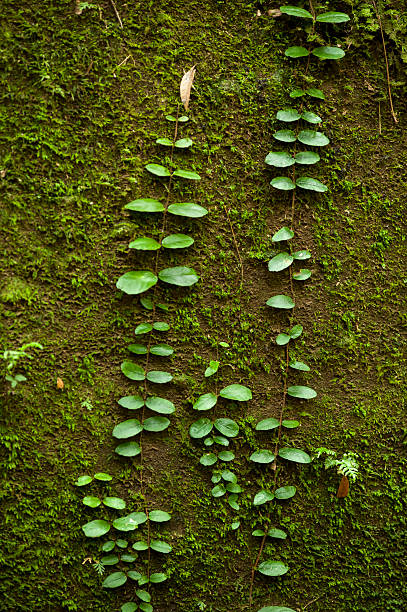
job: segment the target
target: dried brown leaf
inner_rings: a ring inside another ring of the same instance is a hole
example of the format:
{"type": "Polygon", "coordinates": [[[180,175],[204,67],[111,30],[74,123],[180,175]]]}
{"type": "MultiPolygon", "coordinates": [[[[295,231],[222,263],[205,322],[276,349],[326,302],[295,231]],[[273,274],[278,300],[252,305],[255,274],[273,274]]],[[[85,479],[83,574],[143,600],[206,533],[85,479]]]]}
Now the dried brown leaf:
{"type": "Polygon", "coordinates": [[[268,16],[275,18],[279,17],[283,14],[282,13],[279,9],[269,9],[267,12],[268,16]]]}
{"type": "Polygon", "coordinates": [[[181,100],[184,106],[185,110],[188,110],[188,107],[190,99],[191,90],[196,70],[194,65],[188,72],[184,74],[180,84],[180,94],[181,100]]]}
{"type": "Polygon", "coordinates": [[[56,382],[57,389],[62,390],[64,389],[64,384],[63,380],[59,377],[57,379],[57,384],[56,382]]]}
{"type": "Polygon", "coordinates": [[[348,495],[349,491],[349,481],[347,477],[343,476],[340,482],[337,493],[337,497],[340,498],[344,498],[348,495]]]}

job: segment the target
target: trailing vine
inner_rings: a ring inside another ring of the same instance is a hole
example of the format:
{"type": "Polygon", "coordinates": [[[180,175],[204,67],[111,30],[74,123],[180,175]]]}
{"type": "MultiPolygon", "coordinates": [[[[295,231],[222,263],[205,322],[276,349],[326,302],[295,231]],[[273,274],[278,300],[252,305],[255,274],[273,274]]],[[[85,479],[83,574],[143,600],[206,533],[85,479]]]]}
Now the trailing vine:
{"type": "MultiPolygon", "coordinates": [[[[282,445],[282,429],[293,429],[299,426],[299,421],[284,419],[288,397],[311,401],[317,394],[314,388],[301,384],[290,384],[290,371],[309,372],[311,368],[305,363],[290,356],[290,345],[303,333],[303,326],[295,320],[295,281],[300,282],[308,280],[313,272],[307,268],[301,268],[294,273],[292,267],[294,263],[308,260],[312,256],[308,249],[293,250],[291,242],[294,237],[296,203],[301,190],[322,193],[329,188],[316,178],[301,174],[297,177],[296,166],[313,166],[320,161],[320,156],[315,150],[330,144],[329,138],[322,132],[306,126],[318,126],[322,120],[318,114],[310,110],[305,110],[305,99],[324,100],[324,92],[314,87],[308,87],[310,62],[312,56],[322,60],[339,60],[346,54],[339,46],[315,46],[315,42],[321,40],[321,35],[314,30],[318,24],[339,24],[349,20],[348,14],[332,11],[316,15],[310,0],[310,11],[298,6],[280,6],[281,13],[297,19],[310,20],[312,24],[307,37],[308,47],[296,45],[285,49],[285,57],[296,59],[307,58],[302,75],[304,85],[293,89],[290,93],[291,100],[300,99],[299,108],[286,108],[278,111],[276,117],[279,122],[295,124],[294,129],[278,129],[273,136],[278,142],[292,144],[292,151],[270,151],[265,160],[266,164],[275,168],[291,168],[290,176],[277,176],[271,180],[271,186],[281,192],[291,192],[290,226],[285,226],[276,231],[272,238],[274,244],[284,243],[287,247],[274,255],[267,265],[272,274],[288,270],[288,293],[273,295],[266,302],[269,307],[288,312],[288,329],[277,334],[276,345],[285,347],[282,370],[282,395],[278,418],[267,418],[257,423],[256,430],[262,432],[276,431],[273,453],[267,449],[257,452],[259,462],[271,465],[272,475],[271,487],[262,489],[255,495],[253,506],[274,502],[266,516],[259,520],[262,525],[251,534],[262,539],[251,569],[249,595],[249,611],[253,605],[253,590],[256,572],[271,577],[284,576],[289,570],[288,566],[280,560],[262,558],[267,538],[283,540],[287,538],[285,531],[272,525],[272,518],[276,511],[276,501],[290,499],[296,494],[296,487],[288,485],[278,486],[279,469],[278,464],[279,459],[300,464],[309,464],[312,458],[304,450],[282,445]]],[[[265,606],[258,612],[294,612],[290,608],[278,606],[265,606]]],[[[354,467],[345,465],[342,478],[347,478],[346,474],[354,474],[354,467]]]]}

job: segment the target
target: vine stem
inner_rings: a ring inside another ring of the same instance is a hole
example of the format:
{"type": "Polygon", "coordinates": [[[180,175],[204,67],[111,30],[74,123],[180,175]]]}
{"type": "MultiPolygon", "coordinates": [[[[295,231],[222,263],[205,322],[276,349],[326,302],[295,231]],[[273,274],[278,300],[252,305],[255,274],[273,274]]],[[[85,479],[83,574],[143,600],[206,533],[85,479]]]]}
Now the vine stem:
{"type": "Polygon", "coordinates": [[[386,68],[387,81],[389,100],[390,108],[393,119],[397,125],[398,121],[393,105],[391,88],[390,79],[390,74],[387,53],[382,24],[380,13],[377,6],[375,0],[371,0],[374,7],[377,17],[380,29],[382,41],[384,55],[386,68]]]}

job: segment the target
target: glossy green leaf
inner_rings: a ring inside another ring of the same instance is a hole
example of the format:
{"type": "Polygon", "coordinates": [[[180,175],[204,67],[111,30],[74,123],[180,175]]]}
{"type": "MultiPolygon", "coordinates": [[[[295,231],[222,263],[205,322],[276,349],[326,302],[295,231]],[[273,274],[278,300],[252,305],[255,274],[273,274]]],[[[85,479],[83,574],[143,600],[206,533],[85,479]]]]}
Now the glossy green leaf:
{"type": "Polygon", "coordinates": [[[300,152],[296,154],[295,158],[295,162],[298,164],[305,165],[311,165],[316,163],[320,161],[320,157],[317,153],[310,151],[303,151],[305,152],[300,152]]]}
{"type": "Polygon", "coordinates": [[[150,545],[151,549],[157,552],[167,554],[171,552],[172,551],[172,547],[166,542],[161,540],[151,540],[150,545]]]}
{"type": "Polygon", "coordinates": [[[272,242],[276,242],[285,241],[292,239],[294,236],[294,232],[289,228],[285,226],[284,226],[276,232],[272,237],[272,242]]]}
{"type": "Polygon", "coordinates": [[[280,190],[284,190],[286,191],[295,189],[295,185],[294,183],[290,178],[286,177],[277,177],[273,179],[270,183],[273,187],[280,190]]]}
{"type": "Polygon", "coordinates": [[[268,502],[273,500],[274,498],[274,493],[264,490],[260,490],[255,496],[253,501],[253,505],[256,506],[261,505],[268,502]]]}
{"type": "Polygon", "coordinates": [[[216,498],[221,497],[226,494],[226,489],[224,485],[221,483],[212,488],[211,492],[212,496],[216,498]]]}
{"type": "Polygon", "coordinates": [[[136,529],[138,525],[142,524],[146,522],[147,518],[146,514],[143,512],[134,512],[127,515],[119,518],[113,521],[113,527],[118,530],[127,532],[128,531],[132,531],[136,529]]]}
{"type": "Polygon", "coordinates": [[[126,502],[122,498],[116,497],[108,497],[110,496],[103,498],[103,503],[104,505],[113,509],[120,510],[124,509],[126,506],[126,502]]]}
{"type": "Polygon", "coordinates": [[[292,166],[295,162],[292,156],[285,152],[270,152],[265,159],[265,163],[272,166],[281,168],[286,167],[292,166]]]}
{"type": "Polygon", "coordinates": [[[301,46],[293,46],[288,48],[287,48],[285,52],[285,56],[292,58],[296,58],[305,57],[309,55],[309,51],[305,48],[301,46]]]}
{"type": "Polygon", "coordinates": [[[172,147],[173,145],[173,141],[165,137],[161,138],[158,138],[155,142],[157,143],[155,144],[160,144],[160,145],[172,147]]]}
{"type": "Polygon", "coordinates": [[[140,302],[144,308],[145,308],[148,310],[153,310],[153,301],[149,298],[145,296],[144,296],[140,298],[140,302]]]}
{"type": "Polygon", "coordinates": [[[104,535],[109,532],[110,528],[110,523],[105,520],[99,520],[94,520],[89,522],[82,526],[82,529],[85,535],[85,536],[93,538],[100,537],[104,535]]]}
{"type": "Polygon", "coordinates": [[[296,185],[301,188],[317,192],[325,192],[329,189],[327,186],[318,180],[310,177],[299,177],[296,181],[296,185]]]}
{"type": "Polygon", "coordinates": [[[280,457],[287,460],[298,463],[307,464],[311,462],[311,457],[305,452],[300,449],[292,448],[280,448],[278,453],[280,457]]]}
{"type": "Polygon", "coordinates": [[[234,483],[238,482],[237,481],[237,477],[234,473],[229,470],[223,470],[221,473],[221,478],[227,482],[234,483]]]}
{"type": "Polygon", "coordinates": [[[141,237],[129,243],[129,247],[138,250],[158,250],[161,246],[159,242],[154,239],[147,237],[141,237]]]}
{"type": "Polygon", "coordinates": [[[146,431],[155,432],[159,432],[163,431],[169,427],[170,423],[168,418],[156,416],[155,417],[151,417],[144,420],[143,425],[143,429],[146,431]]]}
{"type": "Polygon", "coordinates": [[[294,261],[292,255],[286,252],[282,252],[272,258],[268,263],[268,267],[269,271],[276,272],[281,271],[289,267],[292,263],[294,261]]]}
{"type": "Polygon", "coordinates": [[[217,456],[213,453],[206,453],[200,457],[200,463],[204,466],[210,466],[214,465],[217,461],[218,460],[217,456]]]}
{"type": "Polygon", "coordinates": [[[293,609],[285,607],[277,606],[266,606],[259,610],[258,612],[295,612],[293,609]]]}
{"type": "Polygon", "coordinates": [[[180,149],[189,148],[193,143],[193,142],[190,138],[186,137],[178,140],[175,142],[175,147],[180,149]]]}
{"type": "Polygon", "coordinates": [[[304,92],[308,95],[315,98],[324,100],[326,98],[325,97],[322,91],[318,89],[314,88],[309,88],[304,92]]]}
{"type": "Polygon", "coordinates": [[[286,309],[290,309],[294,308],[295,304],[291,297],[284,295],[277,295],[272,297],[267,300],[266,304],[271,307],[276,308],[286,309]]]}
{"type": "Polygon", "coordinates": [[[154,175],[160,177],[168,177],[172,174],[171,173],[168,168],[165,167],[161,165],[153,163],[152,163],[145,165],[145,169],[154,175]]]}
{"type": "Polygon", "coordinates": [[[170,325],[168,323],[164,322],[155,322],[152,327],[153,327],[154,330],[162,332],[167,331],[170,329],[170,325]]]}
{"type": "Polygon", "coordinates": [[[303,399],[311,399],[317,396],[317,394],[315,390],[309,387],[305,386],[290,386],[287,390],[287,394],[292,397],[303,399]]]}
{"type": "Polygon", "coordinates": [[[274,577],[281,576],[286,574],[289,568],[285,564],[280,561],[267,560],[261,563],[258,568],[259,572],[267,576],[274,577]]]}
{"type": "Polygon", "coordinates": [[[301,118],[306,121],[313,124],[317,124],[321,122],[322,122],[322,118],[313,112],[305,111],[301,114],[301,118]]]}
{"type": "Polygon", "coordinates": [[[291,339],[296,339],[302,334],[303,330],[303,326],[298,324],[294,326],[293,326],[290,331],[289,334],[291,339]]]}
{"type": "MultiPolygon", "coordinates": [[[[236,494],[230,494],[228,498],[228,503],[230,507],[239,512],[240,508],[240,507],[238,503],[237,504],[238,495],[236,494]]],[[[231,527],[232,529],[236,529],[240,526],[240,522],[238,521],[233,523],[232,523],[231,527]]]]}
{"type": "Polygon", "coordinates": [[[158,279],[156,275],[149,271],[132,271],[126,273],[119,278],[116,284],[117,289],[121,290],[128,295],[136,295],[146,291],[157,283],[158,279]]]}
{"type": "Polygon", "coordinates": [[[182,266],[178,266],[171,268],[167,268],[159,272],[159,277],[161,281],[178,286],[186,287],[194,284],[198,282],[199,278],[194,269],[188,267],[182,266]]]}
{"type": "Polygon", "coordinates": [[[311,257],[311,253],[307,250],[306,249],[304,250],[297,251],[292,254],[294,259],[297,260],[306,260],[310,258],[311,257]]]}
{"type": "Polygon", "coordinates": [[[299,269],[301,270],[297,273],[294,273],[293,275],[293,279],[297,281],[304,281],[310,278],[312,274],[311,270],[307,269],[299,269]]]}
{"type": "Polygon", "coordinates": [[[295,98],[302,97],[306,93],[305,91],[298,88],[296,88],[289,93],[291,94],[289,94],[291,98],[295,98]]]}
{"type": "Polygon", "coordinates": [[[140,323],[135,329],[135,335],[141,335],[150,332],[153,328],[154,327],[150,324],[146,323],[140,323]]]}
{"type": "Polygon", "coordinates": [[[218,370],[220,363],[219,361],[215,361],[211,360],[209,365],[206,369],[204,375],[205,377],[209,377],[215,374],[218,370]]]}
{"type": "Polygon", "coordinates": [[[209,419],[205,418],[201,418],[191,424],[189,431],[191,437],[195,439],[199,439],[204,437],[208,435],[212,431],[213,425],[209,419]]]}
{"type": "Polygon", "coordinates": [[[252,399],[252,394],[251,390],[247,387],[239,384],[233,384],[221,389],[219,394],[222,398],[238,401],[247,401],[252,399]]]}
{"type": "Polygon", "coordinates": [[[278,111],[276,116],[278,120],[285,122],[291,122],[299,120],[301,117],[300,113],[295,109],[284,109],[286,110],[282,110],[278,111]]]}
{"type": "Polygon", "coordinates": [[[339,47],[334,47],[326,46],[324,47],[320,47],[312,50],[312,54],[317,57],[321,60],[339,60],[345,56],[345,52],[339,47]]]}
{"type": "Polygon", "coordinates": [[[268,530],[267,535],[274,538],[283,540],[287,538],[287,533],[284,531],[280,529],[274,528],[272,528],[268,530]]]}
{"type": "Polygon", "coordinates": [[[103,544],[102,549],[105,552],[109,552],[113,550],[115,545],[115,542],[113,541],[108,541],[103,544]]]}
{"type": "Polygon", "coordinates": [[[123,539],[120,539],[120,538],[116,540],[116,545],[121,548],[123,549],[127,547],[128,545],[128,541],[123,539]]]}
{"type": "Polygon", "coordinates": [[[227,462],[232,461],[235,457],[234,453],[231,451],[222,451],[218,454],[218,458],[222,461],[227,462]]]}
{"type": "Polygon", "coordinates": [[[122,562],[129,563],[133,563],[137,558],[136,556],[129,553],[123,553],[125,554],[121,554],[120,559],[122,562]]]}
{"type": "Polygon", "coordinates": [[[226,485],[226,489],[229,493],[236,494],[236,495],[242,492],[242,488],[236,483],[229,483],[226,485]]]}
{"type": "Polygon", "coordinates": [[[262,537],[266,534],[265,533],[264,531],[260,529],[257,529],[253,531],[251,535],[257,537],[262,537]]]}
{"type": "Polygon", "coordinates": [[[146,377],[148,381],[158,384],[164,384],[170,382],[173,378],[173,377],[170,373],[165,371],[160,371],[152,370],[147,373],[147,377],[146,377]]]}
{"type": "Polygon", "coordinates": [[[147,577],[143,576],[137,571],[132,570],[127,572],[128,576],[131,579],[139,582],[139,584],[146,584],[144,583],[148,582],[147,577]]]}
{"type": "Polygon", "coordinates": [[[131,352],[138,355],[142,355],[147,354],[147,348],[145,345],[137,344],[132,344],[128,346],[127,349],[131,352]]]}
{"type": "Polygon", "coordinates": [[[296,491],[296,487],[294,486],[285,486],[277,489],[276,488],[275,494],[275,498],[278,499],[287,499],[291,498],[295,495],[296,491]]]}
{"type": "Polygon", "coordinates": [[[295,134],[294,131],[290,130],[279,130],[273,134],[273,137],[277,140],[288,143],[294,142],[297,139],[295,134]]]}
{"type": "Polygon", "coordinates": [[[239,431],[239,427],[237,423],[233,420],[228,418],[217,418],[214,423],[214,427],[223,435],[229,438],[238,436],[239,431]]]}
{"type": "Polygon", "coordinates": [[[204,440],[205,447],[206,446],[212,446],[214,443],[214,441],[212,437],[209,437],[204,440]]]}
{"type": "Polygon", "coordinates": [[[149,519],[154,522],[166,522],[170,520],[172,516],[168,513],[164,511],[158,510],[154,510],[150,512],[149,513],[149,519]]]}
{"type": "Polygon", "coordinates": [[[213,438],[214,443],[216,443],[222,446],[229,446],[229,442],[228,438],[225,437],[220,435],[215,435],[213,438]]]}
{"type": "Polygon", "coordinates": [[[138,610],[138,606],[136,603],[132,602],[127,602],[121,606],[121,612],[136,612],[137,608],[138,610]]]}
{"type": "Polygon", "coordinates": [[[136,589],[136,594],[138,598],[145,602],[150,602],[151,600],[151,596],[147,591],[138,589],[137,591],[136,589]]]}
{"type": "MultiPolygon", "coordinates": [[[[171,115],[166,115],[165,117],[168,121],[175,122],[177,121],[177,118],[175,116],[171,115]]],[[[183,122],[188,121],[188,117],[187,116],[183,116],[178,118],[178,122],[183,122]]]]}
{"type": "Polygon", "coordinates": [[[142,198],[133,201],[129,203],[125,206],[125,209],[130,210],[136,212],[143,212],[150,213],[162,212],[166,209],[163,204],[157,200],[150,198],[142,198]]]}
{"type": "Polygon", "coordinates": [[[252,461],[256,463],[265,464],[271,463],[275,458],[274,454],[270,451],[266,449],[262,449],[264,450],[257,451],[251,454],[249,458],[251,462],[252,461]]]}
{"type": "Polygon", "coordinates": [[[151,410],[156,412],[160,414],[171,414],[175,412],[175,407],[173,403],[167,399],[155,396],[152,396],[146,399],[146,406],[151,410]]]}
{"type": "Polygon", "coordinates": [[[258,422],[256,426],[256,431],[268,431],[277,428],[279,425],[279,420],[275,418],[267,418],[258,422]]]}
{"type": "Polygon", "coordinates": [[[310,367],[303,362],[295,360],[289,363],[289,366],[293,369],[295,369],[301,371],[310,371],[310,367]]]}
{"type": "Polygon", "coordinates": [[[124,439],[129,438],[136,435],[141,432],[143,428],[139,420],[135,419],[130,419],[120,423],[114,428],[112,433],[115,438],[120,439],[124,439]]]}
{"type": "Polygon", "coordinates": [[[145,378],[145,373],[142,367],[129,360],[125,360],[121,365],[121,370],[124,375],[131,380],[138,381],[143,381],[145,378]]]}
{"type": "Polygon", "coordinates": [[[173,173],[173,177],[174,176],[190,180],[200,180],[201,178],[199,174],[193,171],[184,169],[178,169],[173,173]]]}
{"type": "Polygon", "coordinates": [[[150,353],[157,356],[162,356],[164,357],[169,356],[174,353],[174,349],[167,344],[159,344],[157,345],[153,345],[150,349],[150,353]]]}
{"type": "Polygon", "coordinates": [[[140,446],[137,442],[133,441],[129,441],[120,444],[114,449],[116,454],[120,456],[127,457],[133,457],[137,456],[141,454],[141,450],[140,446]]]}
{"type": "Polygon", "coordinates": [[[193,405],[193,409],[202,411],[211,409],[211,408],[215,406],[217,402],[217,397],[215,394],[211,393],[207,393],[200,396],[193,405]]]}
{"type": "Polygon", "coordinates": [[[103,482],[107,482],[111,481],[113,477],[109,474],[101,472],[97,472],[99,473],[95,473],[94,476],[95,479],[103,482]]]}
{"type": "Polygon", "coordinates": [[[145,550],[148,550],[148,546],[147,542],[143,541],[136,541],[132,546],[133,549],[137,551],[141,552],[145,550]]]}
{"type": "Polygon", "coordinates": [[[143,612],[153,612],[153,606],[149,603],[145,602],[141,602],[139,606],[139,609],[143,612]]]}
{"type": "Polygon", "coordinates": [[[276,337],[276,341],[277,345],[282,346],[287,345],[290,340],[291,339],[289,335],[285,333],[281,333],[276,337]]]}
{"type": "Polygon", "coordinates": [[[188,235],[182,234],[173,234],[164,238],[162,242],[163,247],[171,249],[175,249],[186,248],[190,246],[194,243],[194,239],[188,235]]]}
{"type": "Polygon", "coordinates": [[[295,6],[288,5],[286,6],[281,6],[280,9],[281,12],[290,16],[292,16],[302,18],[313,19],[313,18],[312,14],[308,11],[302,8],[295,6]]]}
{"type": "Polygon", "coordinates": [[[325,136],[322,132],[310,130],[302,130],[298,136],[298,140],[305,145],[323,147],[321,146],[326,146],[330,142],[329,138],[325,136]]]}
{"type": "Polygon", "coordinates": [[[192,218],[199,218],[204,216],[208,214],[208,210],[200,205],[193,203],[175,203],[168,206],[168,212],[178,216],[182,216],[192,218]]]}
{"type": "Polygon", "coordinates": [[[144,401],[141,397],[141,396],[136,395],[138,396],[125,396],[121,398],[118,400],[118,404],[123,407],[130,410],[135,410],[139,409],[144,405],[144,401]]]}
{"type": "Polygon", "coordinates": [[[79,487],[84,486],[92,482],[93,480],[94,479],[90,476],[88,475],[83,475],[79,477],[78,478],[74,484],[79,487]]]}
{"type": "Polygon", "coordinates": [[[126,583],[127,579],[126,573],[122,572],[115,572],[106,577],[102,584],[102,587],[107,588],[116,588],[121,586],[126,583]]]}
{"type": "Polygon", "coordinates": [[[82,503],[87,506],[93,508],[100,506],[101,502],[101,501],[99,498],[91,496],[87,496],[83,498],[82,503]]]}
{"type": "Polygon", "coordinates": [[[150,583],[155,584],[157,584],[163,582],[167,579],[167,576],[163,573],[159,572],[161,573],[154,573],[150,575],[150,583]]]}
{"type": "Polygon", "coordinates": [[[330,11],[330,12],[323,13],[319,15],[316,17],[316,21],[324,23],[341,23],[349,21],[350,17],[346,14],[341,12],[330,11]]]}

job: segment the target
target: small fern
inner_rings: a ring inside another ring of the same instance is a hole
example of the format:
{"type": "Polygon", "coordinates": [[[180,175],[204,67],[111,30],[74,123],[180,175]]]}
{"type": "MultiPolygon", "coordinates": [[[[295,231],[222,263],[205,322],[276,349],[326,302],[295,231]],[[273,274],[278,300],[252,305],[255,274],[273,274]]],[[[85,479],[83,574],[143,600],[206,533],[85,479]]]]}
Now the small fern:
{"type": "Polygon", "coordinates": [[[94,560],[94,562],[92,565],[92,566],[95,570],[99,576],[101,576],[103,575],[105,571],[105,567],[103,563],[102,562],[98,560],[94,560]]]}
{"type": "Polygon", "coordinates": [[[351,481],[355,482],[359,474],[359,464],[357,460],[357,454],[353,452],[348,452],[344,453],[341,459],[338,460],[336,451],[323,447],[315,449],[315,455],[314,459],[319,459],[323,455],[327,455],[324,464],[325,469],[329,469],[333,467],[337,467],[337,473],[345,476],[351,481]]]}

